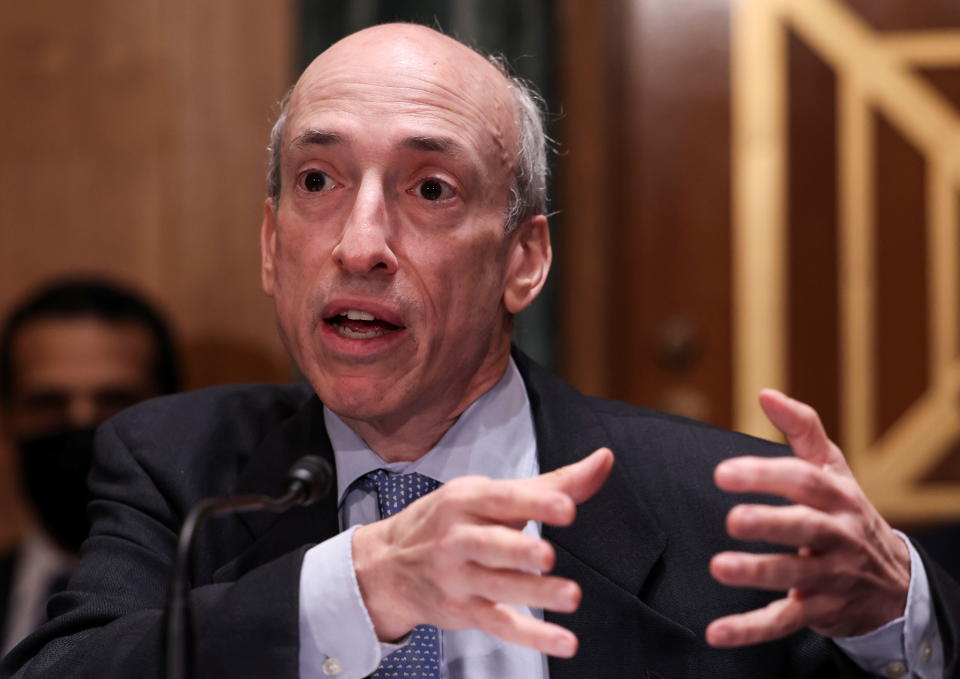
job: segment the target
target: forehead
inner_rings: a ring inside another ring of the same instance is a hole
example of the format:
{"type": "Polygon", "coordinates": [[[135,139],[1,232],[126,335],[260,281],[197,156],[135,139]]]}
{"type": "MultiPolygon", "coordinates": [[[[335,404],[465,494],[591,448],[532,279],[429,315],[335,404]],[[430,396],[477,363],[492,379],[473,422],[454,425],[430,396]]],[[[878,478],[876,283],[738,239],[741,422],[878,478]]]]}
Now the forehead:
{"type": "Polygon", "coordinates": [[[26,323],[18,330],[12,345],[13,366],[17,377],[14,383],[18,389],[60,386],[88,387],[113,381],[134,382],[150,381],[151,377],[150,365],[154,352],[152,335],[143,325],[130,321],[107,322],[91,317],[72,318],[37,318],[26,323]]]}
{"type": "Polygon", "coordinates": [[[396,25],[377,27],[348,37],[319,56],[304,73],[294,90],[288,112],[286,144],[308,129],[331,129],[349,138],[368,138],[374,132],[388,142],[416,136],[455,138],[486,163],[509,168],[515,155],[517,132],[513,99],[507,79],[483,57],[461,44],[424,27],[396,25]]]}

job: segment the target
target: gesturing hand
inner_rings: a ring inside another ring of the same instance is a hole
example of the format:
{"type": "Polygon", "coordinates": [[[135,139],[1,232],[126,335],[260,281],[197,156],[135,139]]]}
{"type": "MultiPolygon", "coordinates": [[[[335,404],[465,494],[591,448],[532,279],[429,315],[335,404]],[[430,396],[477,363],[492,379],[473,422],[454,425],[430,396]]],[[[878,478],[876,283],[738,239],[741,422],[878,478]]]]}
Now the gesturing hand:
{"type": "Polygon", "coordinates": [[[726,585],[788,591],[786,596],[761,609],[713,620],[706,632],[707,641],[714,646],[743,646],[780,638],[806,626],[827,637],[862,635],[904,614],[910,577],[909,549],[873,507],[854,478],[839,448],[829,440],[814,409],[771,389],[760,394],[760,402],[769,420],[784,433],[796,457],[769,458],[743,457],[723,461],[714,472],[717,485],[726,491],[767,493],[781,496],[797,504],[781,507],[745,504],[734,507],[727,516],[727,530],[733,538],[759,540],[798,548],[794,554],[756,554],[726,552],[715,555],[710,564],[711,575],[726,585]]]}
{"type": "Polygon", "coordinates": [[[355,532],[352,545],[354,566],[363,599],[380,640],[398,639],[417,624],[430,624],[447,629],[482,629],[502,639],[562,657],[572,656],[578,647],[575,634],[561,627],[520,613],[509,605],[520,605],[572,613],[579,605],[581,594],[578,584],[570,580],[542,574],[552,569],[556,553],[547,541],[520,532],[529,519],[552,525],[569,525],[574,520],[577,505],[592,496],[603,484],[612,469],[613,454],[603,447],[579,462],[533,478],[516,480],[492,480],[482,477],[464,477],[453,480],[389,518],[361,527],[355,532]]]}

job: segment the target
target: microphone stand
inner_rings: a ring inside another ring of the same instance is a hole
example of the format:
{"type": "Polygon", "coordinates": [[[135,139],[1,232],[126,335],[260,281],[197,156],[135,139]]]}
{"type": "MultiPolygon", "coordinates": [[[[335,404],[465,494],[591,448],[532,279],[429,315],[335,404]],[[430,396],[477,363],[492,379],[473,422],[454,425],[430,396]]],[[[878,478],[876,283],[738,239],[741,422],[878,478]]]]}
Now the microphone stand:
{"type": "Polygon", "coordinates": [[[189,617],[189,571],[192,545],[195,534],[208,518],[242,512],[257,511],[283,512],[295,506],[307,506],[326,495],[332,485],[332,473],[329,465],[324,459],[314,456],[305,456],[294,464],[289,473],[290,484],[286,493],[278,498],[255,494],[205,499],[193,506],[187,515],[179,536],[167,607],[166,630],[166,679],[186,679],[191,675],[187,642],[189,617]]]}

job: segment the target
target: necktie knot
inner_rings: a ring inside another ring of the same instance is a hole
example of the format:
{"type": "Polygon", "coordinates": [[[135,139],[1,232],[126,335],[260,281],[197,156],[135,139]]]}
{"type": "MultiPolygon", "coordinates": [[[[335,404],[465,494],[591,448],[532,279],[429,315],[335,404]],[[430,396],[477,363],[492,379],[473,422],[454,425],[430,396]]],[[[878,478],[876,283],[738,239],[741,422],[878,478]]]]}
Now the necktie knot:
{"type": "Polygon", "coordinates": [[[398,512],[417,499],[433,491],[441,485],[438,481],[418,473],[402,474],[392,474],[382,469],[378,469],[367,474],[363,479],[364,488],[377,492],[381,517],[386,518],[398,512]]]}

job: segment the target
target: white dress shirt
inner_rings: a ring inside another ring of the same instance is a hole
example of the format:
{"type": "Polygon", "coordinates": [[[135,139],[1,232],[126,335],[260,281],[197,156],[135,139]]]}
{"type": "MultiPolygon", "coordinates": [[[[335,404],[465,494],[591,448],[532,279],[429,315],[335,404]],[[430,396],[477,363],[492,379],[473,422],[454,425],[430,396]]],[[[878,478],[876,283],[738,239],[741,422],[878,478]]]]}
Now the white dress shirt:
{"type": "Polygon", "coordinates": [[[77,558],[61,549],[44,531],[37,529],[29,534],[18,547],[4,628],[6,632],[0,646],[0,657],[5,654],[46,620],[46,605],[51,586],[56,580],[70,574],[76,566],[77,558]]]}

